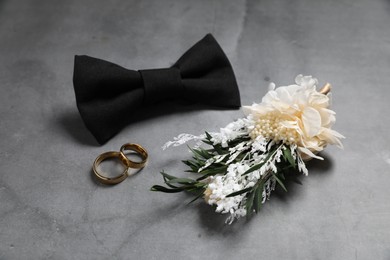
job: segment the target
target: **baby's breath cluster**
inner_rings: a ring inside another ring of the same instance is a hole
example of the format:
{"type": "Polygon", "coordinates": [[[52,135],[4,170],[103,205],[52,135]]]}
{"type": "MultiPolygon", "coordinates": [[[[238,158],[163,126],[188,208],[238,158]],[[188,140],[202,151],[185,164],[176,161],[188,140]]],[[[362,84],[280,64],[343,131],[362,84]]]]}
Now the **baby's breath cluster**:
{"type": "Polygon", "coordinates": [[[252,139],[256,139],[257,137],[261,136],[268,140],[273,140],[277,143],[282,142],[287,145],[293,144],[297,144],[299,142],[300,136],[298,132],[294,129],[285,127],[281,122],[285,120],[281,114],[277,112],[270,112],[260,117],[255,123],[253,130],[249,134],[252,139]]]}

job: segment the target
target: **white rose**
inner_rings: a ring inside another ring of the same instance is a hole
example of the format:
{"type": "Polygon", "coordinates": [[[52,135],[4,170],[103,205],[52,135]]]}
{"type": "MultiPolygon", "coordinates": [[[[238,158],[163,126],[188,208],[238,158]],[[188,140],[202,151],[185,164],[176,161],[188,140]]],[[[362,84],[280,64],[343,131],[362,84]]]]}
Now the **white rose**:
{"type": "Polygon", "coordinates": [[[285,142],[288,144],[296,143],[303,159],[316,158],[322,158],[314,154],[321,152],[327,144],[334,144],[342,148],[341,138],[345,137],[331,129],[335,121],[335,112],[329,109],[330,101],[329,96],[318,92],[316,89],[318,83],[317,79],[310,76],[306,76],[298,75],[295,80],[296,84],[288,86],[283,86],[275,89],[271,89],[263,98],[261,103],[250,106],[244,106],[243,110],[246,115],[252,115],[253,119],[258,122],[258,126],[252,133],[252,138],[261,135],[269,139],[274,139],[285,142]]]}

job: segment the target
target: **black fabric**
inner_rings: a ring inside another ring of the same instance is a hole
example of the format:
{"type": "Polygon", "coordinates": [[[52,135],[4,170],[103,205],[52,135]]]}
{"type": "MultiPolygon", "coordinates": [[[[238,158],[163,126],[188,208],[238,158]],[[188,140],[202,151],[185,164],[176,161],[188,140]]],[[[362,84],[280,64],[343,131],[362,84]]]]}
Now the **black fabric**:
{"type": "Polygon", "coordinates": [[[180,70],[176,68],[171,68],[167,69],[163,69],[141,70],[140,71],[143,80],[145,95],[144,100],[146,104],[153,104],[163,100],[176,98],[182,96],[184,93],[184,89],[181,80],[180,70]]]}
{"type": "Polygon", "coordinates": [[[155,107],[157,111],[160,104],[166,101],[177,101],[181,104],[190,103],[199,103],[212,106],[226,108],[240,108],[240,98],[239,91],[233,71],[229,61],[219,45],[211,34],[207,35],[187,51],[171,68],[134,71],[126,69],[113,63],[87,56],[75,56],[74,73],[73,80],[77,106],[84,123],[100,144],[105,143],[125,126],[131,122],[135,115],[139,116],[145,107],[155,107]]]}

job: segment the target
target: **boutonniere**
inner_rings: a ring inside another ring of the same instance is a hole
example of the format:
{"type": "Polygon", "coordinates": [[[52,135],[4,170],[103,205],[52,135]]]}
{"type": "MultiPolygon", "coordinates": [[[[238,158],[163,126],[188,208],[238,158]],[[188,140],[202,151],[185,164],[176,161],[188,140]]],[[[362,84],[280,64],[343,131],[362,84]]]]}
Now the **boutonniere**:
{"type": "Polygon", "coordinates": [[[344,136],[331,128],[336,120],[334,111],[330,110],[330,85],[326,84],[320,91],[316,91],[318,80],[310,76],[298,75],[295,80],[296,84],[275,88],[275,84],[271,83],[269,92],[264,96],[261,103],[243,107],[243,112],[247,116],[231,123],[216,133],[210,132],[197,136],[186,134],[181,134],[172,141],[165,144],[163,148],[181,145],[191,140],[196,140],[208,146],[204,147],[199,144],[194,148],[190,148],[193,154],[192,159],[183,161],[189,168],[189,172],[196,173],[198,178],[185,178],[173,176],[165,172],[161,172],[166,186],[154,185],[150,190],[170,193],[188,191],[195,195],[194,200],[202,198],[210,205],[215,206],[216,212],[229,215],[226,221],[230,224],[236,219],[259,212],[262,204],[269,199],[271,193],[277,185],[287,191],[285,184],[287,174],[293,176],[298,172],[308,176],[308,171],[304,161],[314,159],[324,160],[318,154],[329,144],[336,145],[342,149],[341,140],[344,136]]]}

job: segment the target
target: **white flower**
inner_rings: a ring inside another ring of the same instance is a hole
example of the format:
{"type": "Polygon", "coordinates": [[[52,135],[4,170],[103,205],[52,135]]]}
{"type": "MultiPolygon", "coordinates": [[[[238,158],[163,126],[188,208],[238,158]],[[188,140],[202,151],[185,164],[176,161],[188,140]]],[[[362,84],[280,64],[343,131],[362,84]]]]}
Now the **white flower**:
{"type": "Polygon", "coordinates": [[[222,128],[220,128],[220,132],[218,133],[210,133],[212,137],[211,142],[212,140],[214,144],[221,144],[223,148],[224,147],[228,147],[228,142],[235,139],[240,136],[246,135],[248,131],[247,129],[252,126],[254,122],[249,118],[245,118],[243,119],[239,119],[233,122],[229,123],[226,127],[222,128]]]}
{"type": "Polygon", "coordinates": [[[343,136],[331,128],[335,122],[335,112],[329,109],[330,101],[329,96],[318,92],[316,89],[318,83],[317,79],[310,76],[306,76],[298,75],[295,80],[296,84],[287,86],[284,86],[274,89],[271,84],[271,89],[263,98],[261,103],[243,107],[244,113],[254,119],[257,123],[254,129],[251,133],[251,137],[255,138],[259,135],[272,140],[281,141],[287,144],[296,144],[298,151],[303,159],[316,158],[323,159],[315,154],[323,150],[327,144],[334,144],[342,148],[342,144],[340,140],[343,136]]]}

